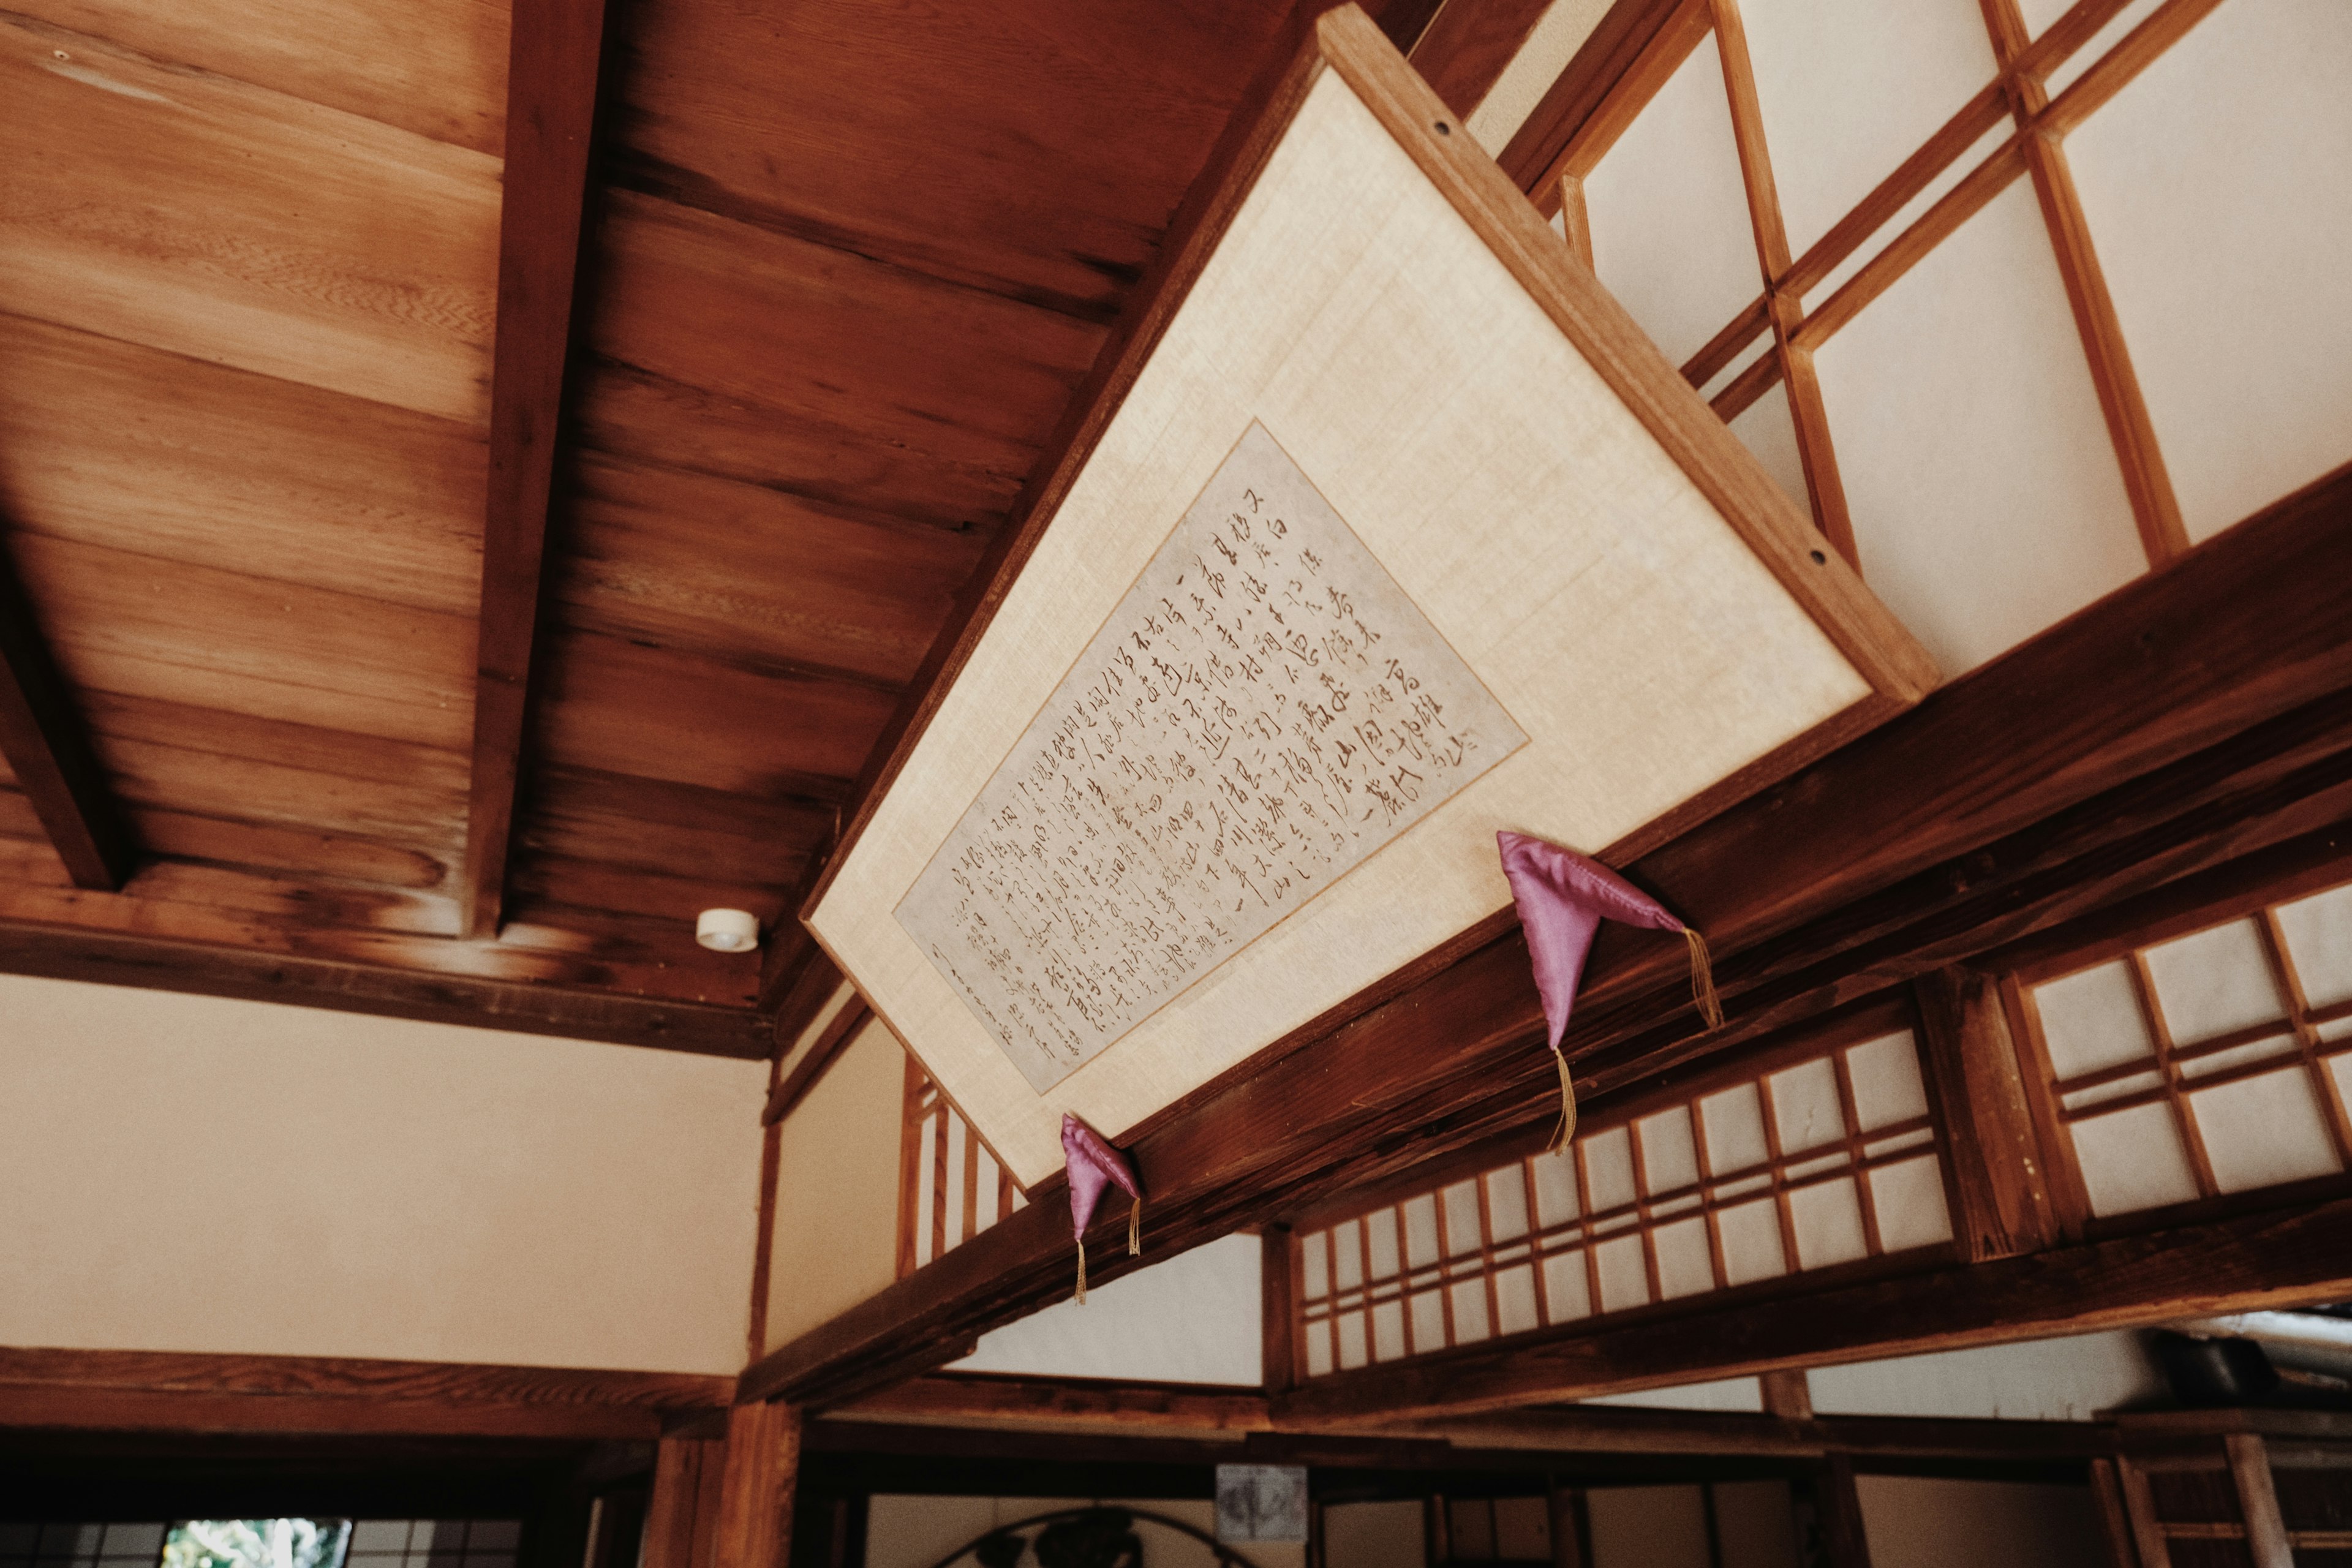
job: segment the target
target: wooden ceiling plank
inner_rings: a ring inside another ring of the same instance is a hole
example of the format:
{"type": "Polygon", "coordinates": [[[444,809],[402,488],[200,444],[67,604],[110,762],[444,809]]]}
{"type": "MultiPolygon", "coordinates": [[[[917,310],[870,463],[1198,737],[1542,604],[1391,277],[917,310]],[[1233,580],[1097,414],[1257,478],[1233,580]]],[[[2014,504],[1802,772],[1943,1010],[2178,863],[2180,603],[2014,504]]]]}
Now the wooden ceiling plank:
{"type": "Polygon", "coordinates": [[[752,1059],[763,1059],[772,1042],[766,1021],[751,1010],[578,988],[551,983],[297,955],[166,939],[126,931],[84,930],[0,920],[0,972],[236,998],[752,1059]]]}
{"type": "Polygon", "coordinates": [[[1101,325],[1118,310],[1288,9],[1255,0],[1213,0],[1176,8],[1107,9],[1087,0],[987,0],[931,12],[921,29],[877,29],[862,0],[817,0],[779,11],[731,5],[653,5],[631,11],[615,163],[619,180],[663,199],[801,237],[842,257],[871,258],[897,272],[954,282],[966,294],[1013,299],[1101,325]],[[777,90],[777,60],[793,60],[791,91],[777,90]],[[780,156],[780,149],[823,149],[822,156],[780,156]]]}
{"type": "Polygon", "coordinates": [[[2178,1319],[2338,1300],[2352,1289],[2352,1199],[2149,1233],[1992,1262],[1949,1267],[1760,1301],[1720,1303],[1565,1336],[1525,1337],[1494,1347],[1317,1378],[1275,1401],[1276,1421],[1425,1419],[1764,1373],[1785,1367],[1832,1364],[2156,1324],[2178,1319]]]}
{"type": "Polygon", "coordinates": [[[486,468],[482,431],[464,423],[0,311],[0,358],[10,369],[0,384],[0,451],[5,451],[12,519],[20,528],[58,539],[209,569],[233,567],[260,581],[282,581],[471,619],[479,592],[479,510],[486,468]]]}
{"type": "Polygon", "coordinates": [[[463,934],[494,938],[499,926],[522,759],[552,485],[594,130],[604,30],[604,0],[516,0],[510,34],[495,346],[466,858],[461,887],[463,934]]]}
{"type": "MultiPolygon", "coordinates": [[[[1708,934],[1734,1029],[1692,1035],[1681,950],[1606,931],[1596,944],[1568,1047],[1599,1089],[1633,1082],[1675,1051],[1699,1053],[1738,1037],[1748,985],[1764,1026],[1781,1026],[2294,834],[2351,811],[2340,778],[2313,799],[2306,758],[2340,773],[2352,752],[2352,468],[2319,481],[1924,700],[1917,709],[1635,862],[1628,871],[1708,934]]],[[[1368,1181],[1543,1117],[1542,1015],[1517,931],[1339,1011],[1132,1134],[1161,1247],[1181,1247],[1286,1213],[1325,1189],[1368,1181]]],[[[747,1396],[848,1397],[921,1367],[926,1354],[1038,1307],[1067,1289],[1067,1229],[1036,1204],[773,1354],[745,1377],[747,1396]]]]}
{"type": "Polygon", "coordinates": [[[73,880],[80,888],[111,890],[122,887],[137,866],[138,849],[131,826],[109,786],[73,693],[51,656],[29,599],[5,554],[0,554],[0,749],[73,880]]]}
{"type": "Polygon", "coordinates": [[[32,153],[8,165],[12,211],[26,215],[0,248],[0,296],[18,313],[478,426],[487,411],[493,249],[500,172],[496,158],[246,82],[162,62],[97,38],[11,13],[0,16],[0,142],[32,153]]]}
{"type": "Polygon", "coordinates": [[[21,0],[20,11],[156,57],[276,90],[494,156],[503,140],[502,67],[507,58],[509,5],[500,0],[418,0],[393,6],[355,0],[257,5],[247,0],[21,0]]]}

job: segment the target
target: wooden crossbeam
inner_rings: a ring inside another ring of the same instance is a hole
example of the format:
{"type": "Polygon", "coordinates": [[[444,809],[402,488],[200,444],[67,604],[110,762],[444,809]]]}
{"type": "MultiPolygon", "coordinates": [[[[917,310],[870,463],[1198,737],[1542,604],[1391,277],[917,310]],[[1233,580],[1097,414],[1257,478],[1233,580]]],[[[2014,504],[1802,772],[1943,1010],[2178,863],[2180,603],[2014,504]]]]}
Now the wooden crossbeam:
{"type": "Polygon", "coordinates": [[[1529,1336],[1463,1352],[1345,1372],[1310,1381],[1273,1402],[1276,1424],[1423,1420],[1804,1366],[1830,1364],[2147,1325],[2189,1317],[2339,1300],[2352,1289],[2352,1198],[2057,1249],[1990,1263],[1959,1265],[1760,1301],[1720,1302],[1648,1313],[1614,1328],[1529,1336]]]}
{"type": "Polygon", "coordinates": [[[767,1020],[750,1009],[678,1002],[464,974],[375,966],[256,951],[162,941],[130,933],[0,921],[0,972],[274,1003],[754,1059],[768,1056],[772,1035],[767,1020]]]}
{"type": "MultiPolygon", "coordinates": [[[[1662,1070],[2352,816],[2352,468],[2318,482],[1924,700],[1917,709],[1633,863],[1628,872],[1708,934],[1730,1020],[1723,1030],[1695,1032],[1682,951],[1605,927],[1595,945],[1568,1048],[1593,1093],[1621,1089],[1662,1070]]],[[[1129,1136],[1151,1200],[1151,1257],[1295,1213],[1330,1194],[1540,1122],[1549,1115],[1541,1010],[1517,928],[1502,918],[1469,942],[1349,1004],[1129,1136]]],[[[772,1353],[744,1375],[742,1395],[836,1404],[938,1364],[972,1336],[1053,1300],[1070,1288],[1069,1231],[1050,1203],[1034,1203],[877,1295],[772,1353]]]]}
{"type": "Polygon", "coordinates": [[[118,1430],[460,1436],[605,1439],[651,1439],[681,1413],[714,1408],[728,1394],[727,1380],[689,1374],[316,1357],[0,1348],[0,1426],[118,1430]]]}
{"type": "Polygon", "coordinates": [[[0,756],[4,754],[76,886],[88,889],[117,890],[128,880],[136,865],[136,841],[110,789],[74,699],[41,633],[30,601],[7,558],[0,554],[0,756]]]}
{"type": "Polygon", "coordinates": [[[1024,1431],[1065,1431],[1108,1454],[1121,1439],[1220,1434],[1229,1453],[1232,1434],[1247,1434],[1254,1459],[1317,1436],[1349,1436],[1438,1443],[1460,1453],[1671,1455],[1813,1458],[1834,1453],[1872,1459],[1985,1459],[2011,1462],[2076,1460],[2116,1452],[2119,1439],[2107,1423],[1726,1413],[1595,1405],[1509,1410],[1464,1418],[1421,1421],[1373,1428],[1277,1419],[1274,1405],[1255,1390],[1145,1383],[949,1373],[920,1377],[838,1411],[825,1422],[829,1447],[854,1448],[862,1423],[959,1424],[983,1430],[999,1422],[1024,1431]]]}
{"type": "Polygon", "coordinates": [[[523,756],[552,481],[586,195],[604,32],[604,0],[516,0],[512,15],[495,348],[477,665],[475,729],[462,897],[463,932],[468,937],[493,938],[499,930],[523,756]]]}

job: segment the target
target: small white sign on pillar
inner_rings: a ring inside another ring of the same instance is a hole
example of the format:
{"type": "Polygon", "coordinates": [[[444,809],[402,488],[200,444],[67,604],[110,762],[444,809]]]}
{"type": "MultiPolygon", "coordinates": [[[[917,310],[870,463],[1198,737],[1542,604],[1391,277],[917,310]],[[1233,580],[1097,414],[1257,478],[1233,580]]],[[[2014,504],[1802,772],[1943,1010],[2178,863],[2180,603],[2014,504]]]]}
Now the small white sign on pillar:
{"type": "Polygon", "coordinates": [[[1305,1542],[1308,1537],[1307,1471],[1304,1467],[1222,1464],[1216,1467],[1216,1539],[1226,1543],[1262,1542],[1305,1542]]]}

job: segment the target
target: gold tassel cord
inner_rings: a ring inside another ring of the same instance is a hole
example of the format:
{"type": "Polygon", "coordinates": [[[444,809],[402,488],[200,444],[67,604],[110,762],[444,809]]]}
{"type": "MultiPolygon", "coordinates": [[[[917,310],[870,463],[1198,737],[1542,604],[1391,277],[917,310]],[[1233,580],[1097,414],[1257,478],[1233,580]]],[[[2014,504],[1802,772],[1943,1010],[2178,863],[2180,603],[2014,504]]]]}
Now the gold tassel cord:
{"type": "Polygon", "coordinates": [[[1710,1028],[1722,1026],[1724,1016],[1712,976],[1710,957],[1705,939],[1695,928],[1685,926],[1684,931],[1689,949],[1694,1000],[1699,1011],[1710,1028]]]}
{"type": "Polygon", "coordinates": [[[1569,1065],[1563,1053],[1554,1050],[1559,1072],[1562,1105],[1560,1126],[1550,1146],[1550,1152],[1558,1153],[1566,1150],[1577,1126],[1577,1105],[1569,1065]]]}
{"type": "Polygon", "coordinates": [[[1077,1263],[1076,1284],[1075,1300],[1081,1305],[1087,1301],[1087,1279],[1086,1252],[1082,1233],[1076,1237],[1077,1263]]]}
{"type": "Polygon", "coordinates": [[[1140,1256],[1139,1235],[1139,1220],[1142,1200],[1139,1195],[1131,1201],[1130,1213],[1129,1256],[1140,1256]]]}

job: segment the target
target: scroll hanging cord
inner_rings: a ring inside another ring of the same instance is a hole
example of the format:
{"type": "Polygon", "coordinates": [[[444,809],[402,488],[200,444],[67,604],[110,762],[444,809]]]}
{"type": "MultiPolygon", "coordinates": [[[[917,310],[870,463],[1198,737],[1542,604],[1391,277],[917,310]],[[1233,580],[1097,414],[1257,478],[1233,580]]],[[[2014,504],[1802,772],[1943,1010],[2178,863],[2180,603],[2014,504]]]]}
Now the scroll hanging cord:
{"type": "Polygon", "coordinates": [[[1577,1107],[1569,1065],[1563,1054],[1555,1048],[1555,1057],[1559,1073],[1562,1105],[1560,1125],[1549,1147],[1549,1152],[1557,1153],[1565,1151],[1574,1132],[1577,1122],[1577,1107]]]}
{"type": "Polygon", "coordinates": [[[1087,1299],[1086,1255],[1083,1234],[1079,1234],[1076,1239],[1077,1263],[1076,1286],[1075,1299],[1077,1303],[1084,1304],[1087,1299]]]}
{"type": "Polygon", "coordinates": [[[1685,925],[1683,930],[1689,950],[1694,1002],[1710,1028],[1722,1026],[1724,1015],[1712,976],[1710,957],[1706,942],[1696,929],[1685,925]]]}
{"type": "Polygon", "coordinates": [[[1139,1220],[1142,1200],[1139,1195],[1132,1199],[1130,1208],[1129,1256],[1140,1256],[1139,1235],[1139,1220]]]}

